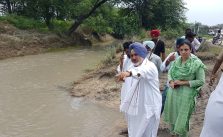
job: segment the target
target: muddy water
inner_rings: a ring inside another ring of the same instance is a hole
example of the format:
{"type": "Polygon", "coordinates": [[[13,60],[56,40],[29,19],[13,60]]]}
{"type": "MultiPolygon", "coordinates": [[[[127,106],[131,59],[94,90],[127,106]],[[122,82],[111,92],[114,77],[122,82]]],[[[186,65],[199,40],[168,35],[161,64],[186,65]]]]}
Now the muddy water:
{"type": "Polygon", "coordinates": [[[105,108],[86,102],[81,99],[72,98],[68,93],[67,89],[75,79],[78,79],[84,71],[84,69],[91,68],[96,65],[104,54],[104,51],[100,51],[91,49],[74,49],[70,51],[64,51],[53,53],[49,53],[8,59],[0,61],[0,80],[1,78],[0,87],[0,137],[99,137],[105,136],[106,132],[110,130],[111,126],[120,118],[120,114],[115,110],[105,108]]]}

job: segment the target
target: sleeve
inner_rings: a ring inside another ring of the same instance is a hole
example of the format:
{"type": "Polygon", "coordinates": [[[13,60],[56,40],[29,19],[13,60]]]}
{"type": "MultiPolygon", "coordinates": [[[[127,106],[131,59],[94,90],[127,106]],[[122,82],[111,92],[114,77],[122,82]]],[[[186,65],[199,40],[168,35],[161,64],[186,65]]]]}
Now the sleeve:
{"type": "Polygon", "coordinates": [[[166,62],[169,57],[173,54],[175,53],[170,53],[165,59],[162,63],[160,67],[161,72],[167,72],[170,68],[170,66],[171,62],[170,64],[166,66],[166,62]]]}
{"type": "Polygon", "coordinates": [[[161,71],[161,67],[162,61],[160,57],[157,59],[157,66],[159,67],[157,67],[159,74],[161,71]]]}
{"type": "Polygon", "coordinates": [[[157,78],[158,80],[158,71],[155,65],[151,62],[149,63],[152,63],[143,67],[133,68],[128,71],[131,71],[132,75],[132,77],[136,78],[141,79],[141,78],[149,80],[152,79],[157,78]]]}
{"type": "Polygon", "coordinates": [[[160,51],[161,53],[165,53],[165,44],[162,40],[160,43],[160,51]]]}
{"type": "Polygon", "coordinates": [[[199,67],[199,68],[196,72],[196,79],[194,80],[189,81],[190,87],[198,88],[197,89],[198,92],[201,87],[205,82],[205,72],[203,67],[199,67]]]}
{"type": "Polygon", "coordinates": [[[168,76],[167,74],[168,78],[168,84],[169,82],[169,81],[173,80],[173,79],[171,75],[171,71],[172,67],[171,66],[168,72],[168,76]]]}
{"type": "Polygon", "coordinates": [[[193,43],[194,44],[194,48],[197,50],[198,50],[201,44],[195,37],[193,43]]]}
{"type": "MultiPolygon", "coordinates": [[[[123,67],[122,69],[125,70],[126,69],[125,66],[127,58],[127,55],[124,55],[123,64],[122,63],[123,67]]],[[[119,74],[121,71],[120,64],[119,64],[116,69],[116,70],[119,74]]]]}

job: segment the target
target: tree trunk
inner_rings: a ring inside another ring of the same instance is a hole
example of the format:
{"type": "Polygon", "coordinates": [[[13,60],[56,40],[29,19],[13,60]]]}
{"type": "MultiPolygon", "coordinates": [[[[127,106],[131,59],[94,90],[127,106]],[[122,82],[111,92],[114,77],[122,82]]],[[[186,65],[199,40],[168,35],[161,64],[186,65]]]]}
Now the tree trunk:
{"type": "Polygon", "coordinates": [[[69,29],[67,33],[68,33],[69,36],[77,29],[82,22],[83,21],[75,21],[69,29]]]}
{"type": "Polygon", "coordinates": [[[93,14],[96,10],[98,8],[103,4],[109,0],[102,0],[99,2],[97,1],[93,6],[91,10],[90,9],[89,13],[82,15],[78,16],[75,20],[75,21],[72,25],[68,30],[68,33],[66,33],[70,36],[79,26],[79,24],[80,26],[82,22],[93,14]]]}

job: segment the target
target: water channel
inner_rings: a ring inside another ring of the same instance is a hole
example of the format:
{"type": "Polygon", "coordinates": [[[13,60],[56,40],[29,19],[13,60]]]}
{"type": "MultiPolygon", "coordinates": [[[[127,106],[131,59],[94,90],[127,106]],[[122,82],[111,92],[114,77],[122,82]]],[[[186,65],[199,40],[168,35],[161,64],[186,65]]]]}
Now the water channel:
{"type": "Polygon", "coordinates": [[[100,137],[104,137],[106,132],[120,117],[120,113],[116,110],[101,107],[70,96],[67,90],[71,85],[73,81],[81,77],[85,70],[94,67],[104,55],[106,51],[91,49],[73,49],[68,51],[64,51],[19,57],[2,60],[0,62],[0,76],[1,80],[0,85],[0,137],[100,137]]]}

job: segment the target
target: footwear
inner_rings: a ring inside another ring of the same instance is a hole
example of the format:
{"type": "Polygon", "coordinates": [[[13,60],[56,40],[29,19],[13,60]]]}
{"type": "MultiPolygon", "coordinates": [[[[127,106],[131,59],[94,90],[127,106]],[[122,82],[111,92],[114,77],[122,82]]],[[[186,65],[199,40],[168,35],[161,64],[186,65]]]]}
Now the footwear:
{"type": "Polygon", "coordinates": [[[121,131],[119,134],[120,135],[127,135],[128,134],[128,130],[126,129],[122,130],[121,131]]]}

